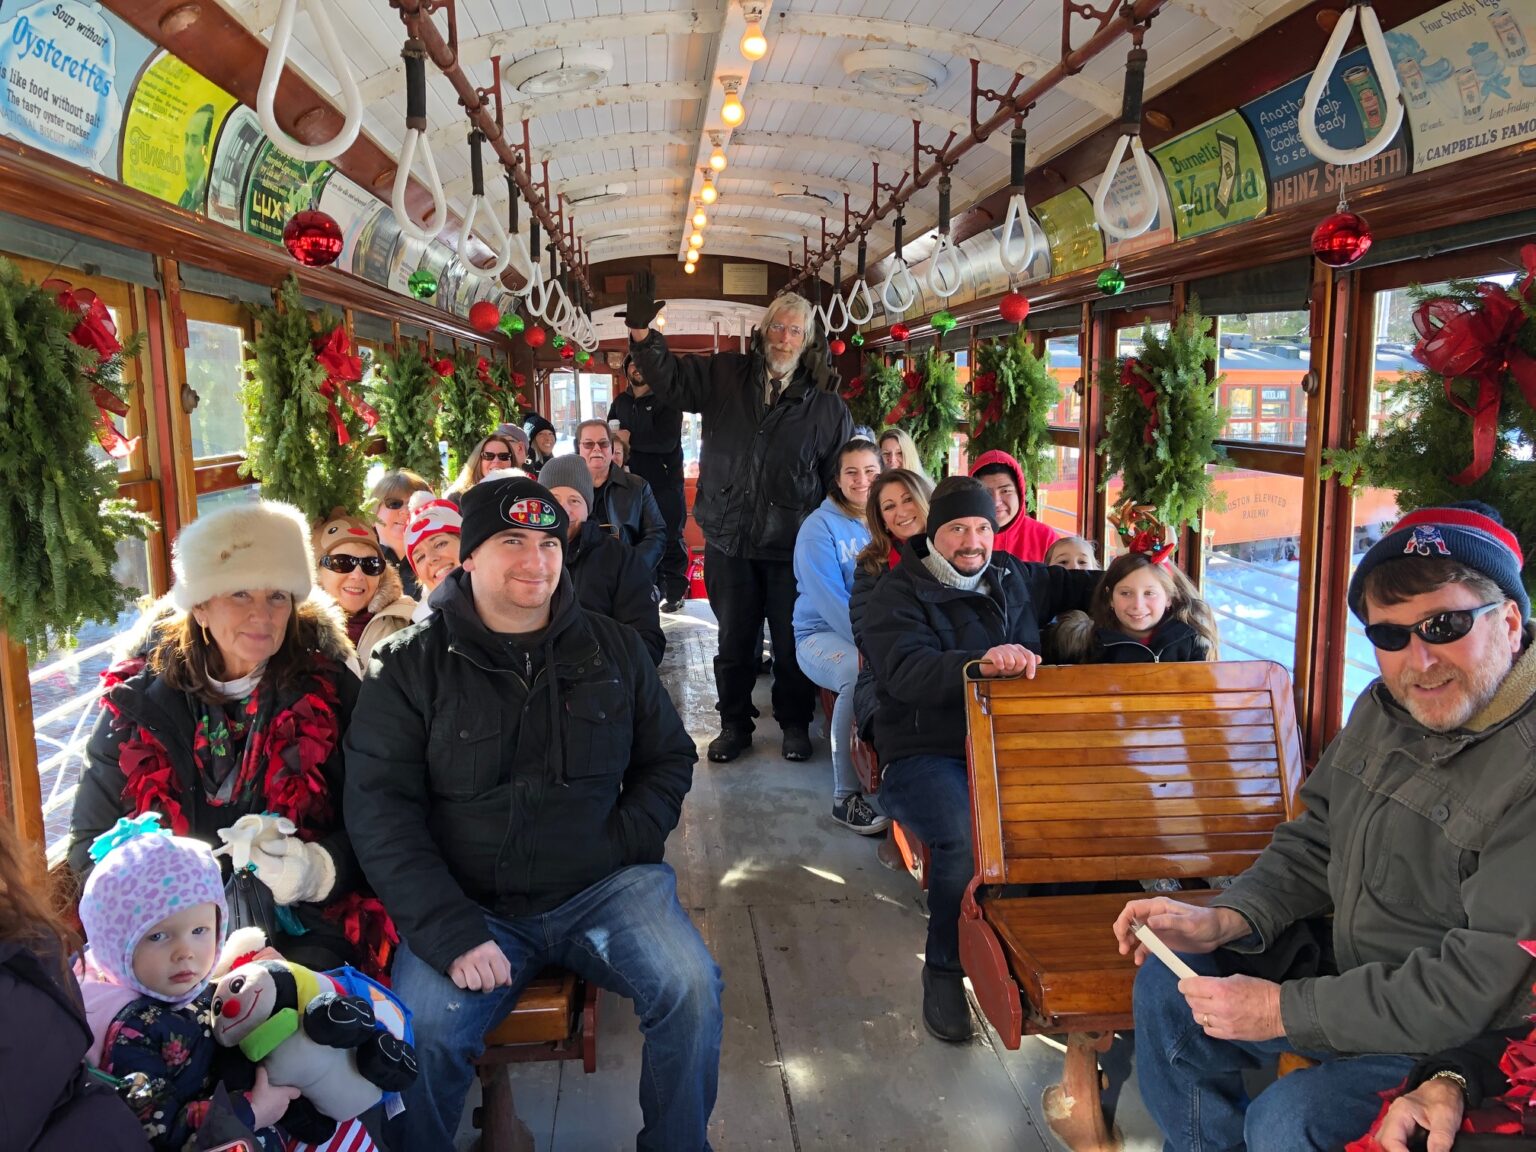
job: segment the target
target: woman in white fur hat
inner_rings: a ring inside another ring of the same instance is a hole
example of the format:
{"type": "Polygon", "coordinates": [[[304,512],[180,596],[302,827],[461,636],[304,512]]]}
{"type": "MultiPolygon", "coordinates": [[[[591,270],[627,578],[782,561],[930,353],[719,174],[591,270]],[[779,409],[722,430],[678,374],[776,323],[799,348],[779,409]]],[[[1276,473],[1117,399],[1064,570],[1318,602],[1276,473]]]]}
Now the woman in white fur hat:
{"type": "Polygon", "coordinates": [[[343,738],[359,685],[348,665],[355,657],[340,610],[323,592],[311,597],[315,567],[308,524],[296,507],[260,501],[215,511],[184,527],[174,547],[175,584],[170,594],[150,609],[103,680],[106,690],[72,813],[70,863],[82,878],[90,869],[89,844],[122,817],[157,811],[172,830],[216,845],[241,816],[270,813],[291,823],[293,832],[261,840],[250,851],[254,874],[271,893],[278,930],[273,943],[287,958],[319,970],[350,962],[377,974],[387,970],[389,925],[381,906],[365,889],[341,817],[343,738]]]}

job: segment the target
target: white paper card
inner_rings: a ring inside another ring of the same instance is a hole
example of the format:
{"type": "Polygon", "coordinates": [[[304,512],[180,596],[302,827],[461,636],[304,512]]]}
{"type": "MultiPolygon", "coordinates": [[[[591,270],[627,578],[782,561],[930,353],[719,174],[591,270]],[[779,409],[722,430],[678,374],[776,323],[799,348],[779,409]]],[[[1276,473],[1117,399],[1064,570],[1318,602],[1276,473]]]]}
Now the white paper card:
{"type": "Polygon", "coordinates": [[[1134,934],[1139,941],[1181,979],[1196,977],[1197,973],[1181,959],[1146,925],[1137,925],[1134,929],[1134,934]]]}

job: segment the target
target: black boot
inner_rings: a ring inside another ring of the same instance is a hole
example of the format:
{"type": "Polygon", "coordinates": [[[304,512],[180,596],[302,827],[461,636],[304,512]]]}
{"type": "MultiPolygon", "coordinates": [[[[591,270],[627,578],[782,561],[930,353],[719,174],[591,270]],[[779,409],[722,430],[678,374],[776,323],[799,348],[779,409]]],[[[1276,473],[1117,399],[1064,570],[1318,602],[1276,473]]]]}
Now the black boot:
{"type": "Polygon", "coordinates": [[[940,972],[926,966],[922,969],[923,1003],[923,1021],[927,1031],[937,1039],[951,1043],[959,1043],[969,1040],[973,1034],[972,1017],[961,974],[940,972]]]}
{"type": "Polygon", "coordinates": [[[807,727],[803,726],[785,726],[783,730],[782,755],[784,759],[792,761],[808,761],[812,754],[812,746],[807,727]]]}
{"type": "Polygon", "coordinates": [[[743,752],[749,749],[752,743],[752,729],[742,725],[724,724],[720,733],[708,746],[707,755],[710,762],[723,763],[733,761],[743,752]]]}

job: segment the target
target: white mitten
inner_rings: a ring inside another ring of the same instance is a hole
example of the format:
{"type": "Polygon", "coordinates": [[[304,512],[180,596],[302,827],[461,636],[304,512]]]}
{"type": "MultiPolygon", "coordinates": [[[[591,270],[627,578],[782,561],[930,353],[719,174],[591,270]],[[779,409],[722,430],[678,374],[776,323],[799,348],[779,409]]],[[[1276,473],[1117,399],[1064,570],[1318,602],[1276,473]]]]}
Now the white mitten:
{"type": "Polygon", "coordinates": [[[230,855],[234,871],[246,870],[251,862],[251,850],[253,846],[293,835],[296,831],[295,825],[288,818],[266,813],[245,815],[236,820],[231,826],[217,830],[217,835],[224,843],[212,853],[216,856],[226,854],[230,855]]]}
{"type": "Polygon", "coordinates": [[[335,865],[328,853],[317,844],[304,842],[292,835],[253,843],[250,848],[250,860],[257,878],[267,885],[276,903],[282,905],[320,901],[330,894],[336,880],[335,865]]]}

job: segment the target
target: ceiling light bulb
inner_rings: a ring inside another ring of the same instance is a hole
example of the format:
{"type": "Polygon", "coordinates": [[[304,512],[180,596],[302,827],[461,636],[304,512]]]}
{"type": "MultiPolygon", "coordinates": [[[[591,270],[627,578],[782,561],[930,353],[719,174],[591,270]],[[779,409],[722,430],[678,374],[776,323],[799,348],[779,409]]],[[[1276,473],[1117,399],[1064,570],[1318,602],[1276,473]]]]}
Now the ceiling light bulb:
{"type": "Polygon", "coordinates": [[[696,273],[696,264],[692,262],[687,262],[684,269],[685,273],[690,275],[696,273]]]}
{"type": "Polygon", "coordinates": [[[702,248],[704,241],[704,237],[701,232],[695,231],[689,236],[688,241],[690,248],[697,249],[702,248]]]}
{"type": "Polygon", "coordinates": [[[708,222],[708,218],[702,207],[696,209],[692,217],[692,223],[695,228],[700,229],[704,228],[708,222]]]}
{"type": "Polygon", "coordinates": [[[768,45],[760,23],[756,20],[750,20],[747,24],[746,29],[740,43],[741,54],[749,60],[756,61],[762,59],[767,53],[768,45]]]}
{"type": "Polygon", "coordinates": [[[709,158],[709,167],[716,172],[722,172],[727,166],[727,159],[720,145],[716,144],[713,148],[709,158]]]}
{"type": "Polygon", "coordinates": [[[718,195],[717,189],[711,180],[706,180],[701,189],[700,198],[704,204],[709,205],[715,203],[718,195]]]}
{"type": "Polygon", "coordinates": [[[733,127],[738,125],[744,120],[745,110],[739,99],[734,93],[727,96],[721,110],[721,118],[727,124],[733,127]]]}
{"type": "Polygon", "coordinates": [[[690,249],[686,254],[685,259],[687,264],[692,265],[698,262],[700,255],[697,249],[690,249]]]}
{"type": "Polygon", "coordinates": [[[666,324],[666,318],[664,314],[658,314],[653,321],[658,328],[665,328],[666,324]]]}

